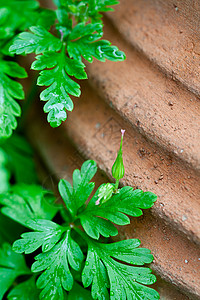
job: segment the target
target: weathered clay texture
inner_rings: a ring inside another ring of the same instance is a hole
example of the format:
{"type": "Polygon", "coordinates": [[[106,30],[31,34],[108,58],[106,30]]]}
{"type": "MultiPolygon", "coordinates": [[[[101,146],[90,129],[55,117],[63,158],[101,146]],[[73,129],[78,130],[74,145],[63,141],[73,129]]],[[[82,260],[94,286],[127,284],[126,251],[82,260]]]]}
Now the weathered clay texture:
{"type": "Polygon", "coordinates": [[[170,151],[184,161],[192,165],[194,169],[200,171],[200,126],[199,122],[200,116],[200,103],[198,98],[178,83],[168,78],[160,71],[143,55],[124,42],[111,26],[106,26],[106,37],[110,39],[122,49],[126,52],[127,58],[125,62],[119,63],[108,62],[104,64],[97,62],[93,64],[88,64],[89,77],[91,81],[107,101],[112,104],[115,109],[135,127],[137,127],[141,134],[145,135],[150,139],[170,151]]]}
{"type": "Polygon", "coordinates": [[[161,70],[172,78],[177,79],[198,95],[200,95],[199,75],[200,53],[200,28],[199,24],[200,12],[200,4],[199,0],[147,0],[121,0],[120,5],[116,7],[115,13],[109,15],[109,16],[122,34],[133,46],[140,50],[161,68],[161,70]]]}

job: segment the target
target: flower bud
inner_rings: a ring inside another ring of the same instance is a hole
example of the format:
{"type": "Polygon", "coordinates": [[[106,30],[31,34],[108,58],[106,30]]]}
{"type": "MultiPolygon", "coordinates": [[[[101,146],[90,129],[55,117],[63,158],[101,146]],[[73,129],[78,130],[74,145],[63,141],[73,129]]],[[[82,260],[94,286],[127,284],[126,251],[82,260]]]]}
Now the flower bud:
{"type": "Polygon", "coordinates": [[[122,146],[124,134],[125,130],[123,130],[121,129],[122,136],[121,137],[120,149],[119,149],[117,157],[112,167],[112,176],[117,180],[121,179],[122,178],[123,178],[125,171],[124,167],[122,154],[123,154],[122,150],[122,146]]]}

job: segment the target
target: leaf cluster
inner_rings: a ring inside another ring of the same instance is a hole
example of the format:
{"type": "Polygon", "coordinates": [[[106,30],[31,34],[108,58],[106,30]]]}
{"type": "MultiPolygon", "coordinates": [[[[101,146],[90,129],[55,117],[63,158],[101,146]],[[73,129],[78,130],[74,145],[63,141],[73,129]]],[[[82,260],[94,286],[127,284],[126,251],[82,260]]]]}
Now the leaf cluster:
{"type": "Polygon", "coordinates": [[[112,243],[108,238],[119,234],[115,225],[123,226],[130,223],[130,217],[138,217],[142,215],[142,210],[152,207],[157,197],[152,193],[125,187],[118,189],[119,179],[124,176],[116,177],[117,184],[103,184],[94,192],[95,184],[91,181],[97,170],[96,162],[90,160],[85,162],[80,169],[74,170],[72,184],[64,179],[60,180],[58,187],[64,205],[55,205],[55,198],[52,193],[43,189],[38,183],[32,159],[33,153],[28,145],[20,135],[10,137],[17,124],[16,118],[21,115],[21,109],[17,101],[25,98],[21,83],[15,82],[15,78],[25,78],[27,75],[25,70],[12,60],[14,55],[36,54],[36,58],[30,67],[34,70],[40,71],[37,84],[46,88],[40,93],[40,99],[46,102],[43,109],[48,115],[47,119],[52,127],[58,127],[67,117],[66,111],[73,111],[72,96],[80,97],[81,90],[75,79],[86,79],[85,61],[91,62],[95,59],[102,61],[122,61],[126,58],[123,52],[106,40],[102,39],[103,33],[102,12],[112,10],[111,6],[119,3],[115,0],[53,0],[57,6],[56,12],[40,8],[37,0],[12,0],[6,1],[0,0],[0,158],[0,298],[32,300],[41,299],[62,300],[67,299],[72,300],[109,299],[114,300],[159,299],[158,293],[148,286],[155,282],[156,278],[144,264],[152,262],[153,256],[148,249],[140,247],[140,240],[134,239],[112,243]],[[34,263],[26,262],[23,253],[30,254],[37,251],[34,263]],[[1,225],[7,225],[6,233],[1,225]],[[16,240],[20,234],[21,238],[16,240]]]}
{"type": "Polygon", "coordinates": [[[35,283],[36,277],[32,275],[30,268],[26,264],[24,256],[13,251],[11,245],[26,229],[28,221],[36,218],[52,219],[60,208],[51,203],[56,201],[51,192],[45,190],[37,184],[38,180],[36,174],[33,159],[33,153],[31,147],[22,136],[14,134],[8,139],[2,139],[0,146],[0,174],[1,178],[0,205],[0,300],[4,297],[6,292],[9,290],[7,294],[7,299],[25,299],[23,300],[39,299],[39,291],[35,283]],[[22,282],[22,276],[25,280],[22,282]]]}
{"type": "MultiPolygon", "coordinates": [[[[10,138],[6,139],[2,139],[0,142],[0,197],[2,202],[6,202],[7,207],[3,208],[0,203],[0,208],[1,212],[5,209],[5,216],[3,213],[0,213],[0,247],[4,242],[11,243],[24,231],[24,227],[22,225],[15,223],[15,218],[11,219],[10,216],[15,215],[21,222],[20,215],[23,221],[26,217],[27,210],[22,209],[23,205],[21,204],[17,205],[16,198],[20,196],[18,195],[15,197],[13,193],[15,186],[20,186],[26,187],[27,185],[38,184],[38,180],[33,160],[33,152],[30,146],[22,135],[13,134],[10,138]],[[13,203],[8,204],[5,199],[12,195],[13,203]],[[9,210],[9,217],[5,217],[9,210]],[[5,228],[5,223],[6,225],[6,231],[5,228]]],[[[30,207],[24,198],[24,207],[30,207]]],[[[40,186],[40,195],[42,190],[40,186]]],[[[21,190],[20,192],[21,196],[23,193],[21,190]]],[[[37,200],[40,199],[38,196],[37,200]]]]}
{"type": "MultiPolygon", "coordinates": [[[[3,206],[2,213],[27,227],[33,231],[23,233],[20,238],[14,242],[12,250],[22,256],[22,253],[29,254],[41,248],[41,253],[36,256],[31,268],[31,272],[37,275],[29,278],[30,282],[34,287],[33,291],[41,288],[40,299],[67,299],[75,295],[75,286],[80,292],[84,288],[91,288],[91,296],[85,291],[85,297],[96,299],[159,299],[158,292],[146,286],[154,283],[156,279],[149,268],[143,267],[144,263],[152,263],[153,257],[147,248],[139,248],[140,242],[137,238],[113,243],[103,243],[98,239],[115,235],[119,232],[113,224],[123,225],[131,223],[127,215],[137,217],[142,214],[142,209],[150,208],[154,204],[156,197],[153,193],[134,190],[130,187],[125,187],[113,192],[103,203],[97,200],[102,197],[102,193],[110,185],[105,185],[103,190],[100,186],[87,204],[88,200],[94,188],[94,183],[90,182],[97,170],[96,162],[89,160],[84,163],[80,170],[76,169],[73,174],[73,185],[62,178],[58,187],[65,206],[59,209],[65,210],[63,225],[51,221],[56,212],[55,207],[49,210],[46,206],[41,206],[41,191],[37,186],[16,187],[10,191],[10,195],[1,197],[0,202],[3,206]],[[12,197],[19,197],[15,203],[12,197]],[[79,228],[80,223],[84,231],[79,228]]],[[[28,281],[19,285],[11,292],[16,294],[25,289],[28,296],[28,281]]]]}
{"type": "Polygon", "coordinates": [[[67,1],[61,0],[54,0],[55,4],[59,7],[59,9],[65,8],[66,10],[69,15],[75,17],[76,21],[79,22],[86,22],[90,21],[94,23],[95,22],[101,22],[102,16],[102,12],[110,11],[114,11],[113,10],[112,6],[120,3],[116,0],[71,0],[67,1]]]}
{"type": "Polygon", "coordinates": [[[20,100],[24,99],[24,92],[21,84],[15,81],[14,78],[23,78],[27,77],[26,71],[15,62],[10,60],[13,55],[9,52],[9,48],[13,41],[17,33],[22,31],[33,25],[41,25],[48,29],[55,20],[55,12],[45,9],[39,8],[39,3],[35,0],[12,0],[6,1],[0,0],[0,125],[0,138],[6,138],[11,136],[13,130],[16,129],[17,125],[16,117],[21,116],[21,108],[16,100],[20,100]]]}
{"type": "Polygon", "coordinates": [[[37,83],[38,85],[48,87],[40,93],[40,99],[47,102],[44,106],[44,111],[48,114],[47,119],[52,127],[58,127],[67,117],[66,111],[72,111],[74,106],[71,96],[80,97],[80,86],[74,79],[86,79],[87,75],[85,71],[85,66],[82,60],[84,59],[91,63],[94,58],[103,62],[107,59],[113,61],[123,61],[125,57],[124,53],[115,46],[111,45],[109,41],[101,39],[103,32],[103,26],[100,13],[111,9],[110,6],[119,3],[116,1],[109,1],[105,0],[101,1],[91,0],[86,1],[54,1],[58,7],[56,11],[56,21],[51,32],[44,26],[38,24],[29,28],[29,32],[24,32],[20,33],[9,48],[10,54],[19,54],[24,55],[32,53],[37,54],[36,59],[30,67],[34,70],[40,71],[37,83]]]}

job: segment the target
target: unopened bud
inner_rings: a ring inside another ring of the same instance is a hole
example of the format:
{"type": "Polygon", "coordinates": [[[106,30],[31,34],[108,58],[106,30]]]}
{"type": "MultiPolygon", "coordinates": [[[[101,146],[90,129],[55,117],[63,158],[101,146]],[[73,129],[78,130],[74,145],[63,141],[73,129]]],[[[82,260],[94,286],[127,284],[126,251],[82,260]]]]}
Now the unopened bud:
{"type": "Polygon", "coordinates": [[[120,149],[119,149],[117,157],[112,167],[112,176],[117,180],[121,179],[122,178],[123,178],[125,171],[124,167],[122,153],[123,155],[122,148],[123,139],[125,131],[121,129],[122,136],[121,137],[120,149]]]}

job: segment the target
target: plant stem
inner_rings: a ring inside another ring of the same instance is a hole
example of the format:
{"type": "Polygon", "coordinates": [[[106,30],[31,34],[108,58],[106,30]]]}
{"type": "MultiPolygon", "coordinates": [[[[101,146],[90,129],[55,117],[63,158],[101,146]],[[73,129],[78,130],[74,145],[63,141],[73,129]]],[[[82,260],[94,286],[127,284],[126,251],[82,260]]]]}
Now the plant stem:
{"type": "Polygon", "coordinates": [[[119,179],[116,179],[115,188],[115,193],[118,189],[119,183],[119,179]]]}

